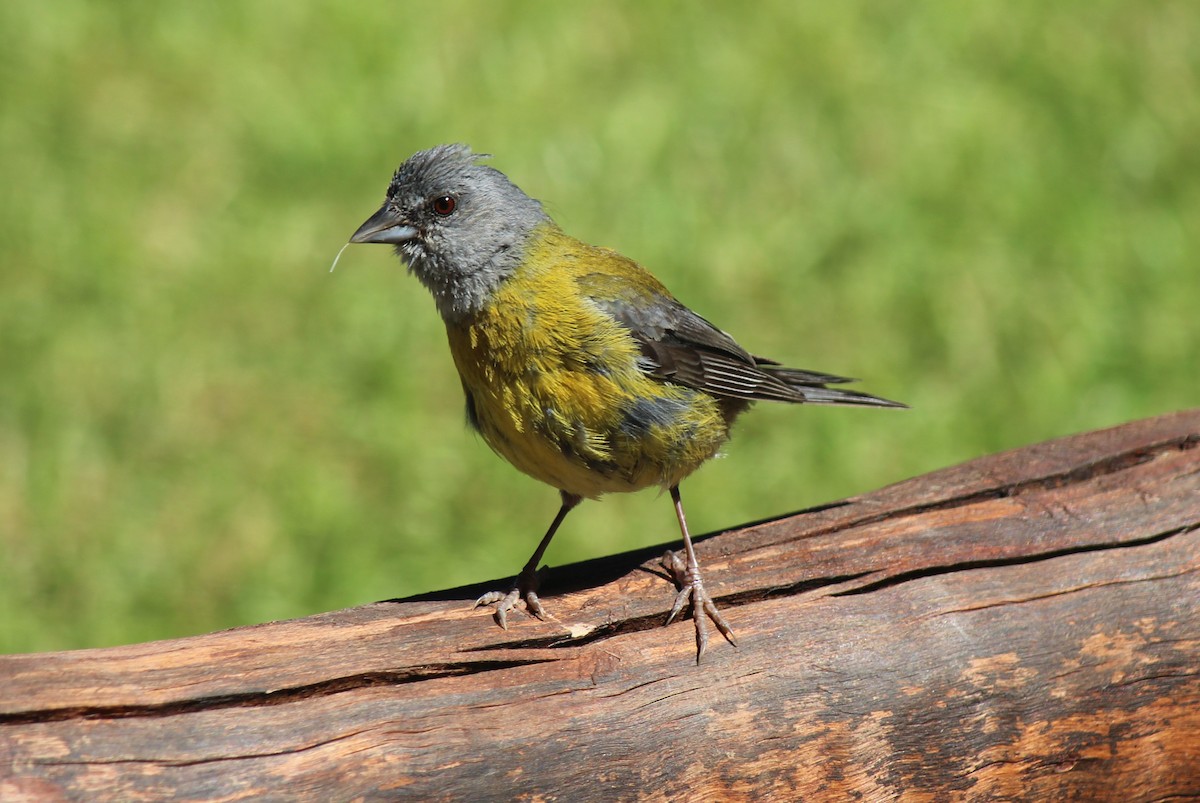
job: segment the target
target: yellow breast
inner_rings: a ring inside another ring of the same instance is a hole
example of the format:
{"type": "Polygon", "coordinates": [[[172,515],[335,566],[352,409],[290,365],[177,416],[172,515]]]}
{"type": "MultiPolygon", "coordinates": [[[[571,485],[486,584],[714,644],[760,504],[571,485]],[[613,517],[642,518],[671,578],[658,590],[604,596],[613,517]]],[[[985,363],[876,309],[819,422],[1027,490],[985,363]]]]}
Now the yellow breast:
{"type": "Polygon", "coordinates": [[[450,348],[466,392],[469,414],[489,445],[518,469],[561,490],[586,497],[659,485],[670,488],[715,454],[728,435],[728,423],[717,400],[700,391],[651,379],[637,367],[638,345],[628,332],[581,292],[579,278],[600,271],[618,271],[659,284],[631,262],[614,253],[573,240],[551,225],[536,233],[520,269],[501,286],[481,312],[447,326],[450,348]]]}

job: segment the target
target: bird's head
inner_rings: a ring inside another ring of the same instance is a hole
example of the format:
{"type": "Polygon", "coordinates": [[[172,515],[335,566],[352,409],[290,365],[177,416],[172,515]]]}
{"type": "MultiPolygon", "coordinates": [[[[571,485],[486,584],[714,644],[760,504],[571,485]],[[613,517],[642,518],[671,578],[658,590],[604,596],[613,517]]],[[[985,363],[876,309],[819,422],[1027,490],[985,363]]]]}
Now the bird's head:
{"type": "Polygon", "coordinates": [[[526,195],[501,172],[480,162],[481,158],[464,145],[442,145],[413,155],[397,169],[389,186],[384,204],[349,238],[351,243],[381,243],[394,245],[397,253],[432,294],[444,319],[453,321],[478,310],[519,264],[532,230],[549,219],[539,202],[526,195]]]}

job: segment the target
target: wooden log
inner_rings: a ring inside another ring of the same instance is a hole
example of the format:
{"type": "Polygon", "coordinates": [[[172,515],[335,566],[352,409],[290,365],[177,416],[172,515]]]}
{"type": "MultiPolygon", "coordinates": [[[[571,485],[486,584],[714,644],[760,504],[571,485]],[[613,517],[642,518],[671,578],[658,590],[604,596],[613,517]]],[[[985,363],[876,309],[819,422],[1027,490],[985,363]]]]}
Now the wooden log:
{"type": "Polygon", "coordinates": [[[507,633],[470,605],[481,586],[196,637],[116,648],[0,657],[0,800],[482,799],[821,800],[1177,800],[1200,793],[1200,409],[991,456],[826,507],[708,537],[698,546],[710,588],[740,638],[739,649],[715,642],[701,666],[694,665],[691,622],[660,627],[674,595],[655,562],[661,548],[558,568],[542,584],[552,622],[515,616],[507,633]]]}

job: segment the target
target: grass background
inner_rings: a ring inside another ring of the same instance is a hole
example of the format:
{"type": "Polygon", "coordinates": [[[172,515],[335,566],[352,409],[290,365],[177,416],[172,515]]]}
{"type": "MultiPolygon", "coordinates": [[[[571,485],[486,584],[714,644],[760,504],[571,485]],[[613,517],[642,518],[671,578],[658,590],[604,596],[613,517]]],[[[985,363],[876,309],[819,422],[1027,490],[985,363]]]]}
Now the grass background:
{"type": "MultiPolygon", "coordinates": [[[[384,247],[349,248],[334,275],[326,272],[336,249],[381,200],[392,169],[411,152],[444,141],[467,141],[547,206],[569,232],[638,258],[688,303],[756,351],[799,366],[865,377],[863,388],[912,403],[911,412],[761,407],[742,421],[727,454],[683,484],[691,522],[699,533],[818,504],[989,452],[1194,405],[1200,400],[1200,9],[1193,2],[935,3],[710,4],[445,2],[429,6],[286,2],[154,4],[11,0],[0,5],[0,652],[64,649],[171,637],[365,603],[515,573],[556,509],[557,495],[500,462],[463,424],[460,393],[432,301],[384,247]]],[[[572,516],[547,556],[555,564],[676,538],[669,502],[651,492],[590,503],[572,516]]]]}

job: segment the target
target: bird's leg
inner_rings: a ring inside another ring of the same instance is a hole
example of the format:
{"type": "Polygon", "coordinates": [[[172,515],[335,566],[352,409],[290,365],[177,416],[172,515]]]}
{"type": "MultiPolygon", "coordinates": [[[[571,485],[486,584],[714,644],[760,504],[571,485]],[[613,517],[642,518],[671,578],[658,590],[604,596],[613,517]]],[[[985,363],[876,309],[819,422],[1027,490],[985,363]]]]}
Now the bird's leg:
{"type": "Polygon", "coordinates": [[[707,648],[708,632],[706,619],[711,618],[719,631],[732,645],[737,646],[731,629],[703,586],[700,570],[686,522],[678,486],[673,486],[670,491],[683,538],[685,558],[681,559],[678,552],[669,551],[662,557],[662,565],[672,576],[680,589],[666,622],[669,625],[689,601],[695,626],[697,651],[696,659],[698,664],[707,648]]]}
{"type": "Polygon", "coordinates": [[[515,579],[513,587],[507,592],[495,591],[486,593],[476,601],[475,607],[496,604],[494,619],[503,629],[507,629],[507,613],[513,610],[518,600],[523,598],[528,612],[540,619],[545,619],[545,612],[536,592],[538,584],[538,567],[544,553],[555,533],[569,512],[582,500],[580,496],[560,491],[562,502],[560,509],[533,554],[515,579]]]}

